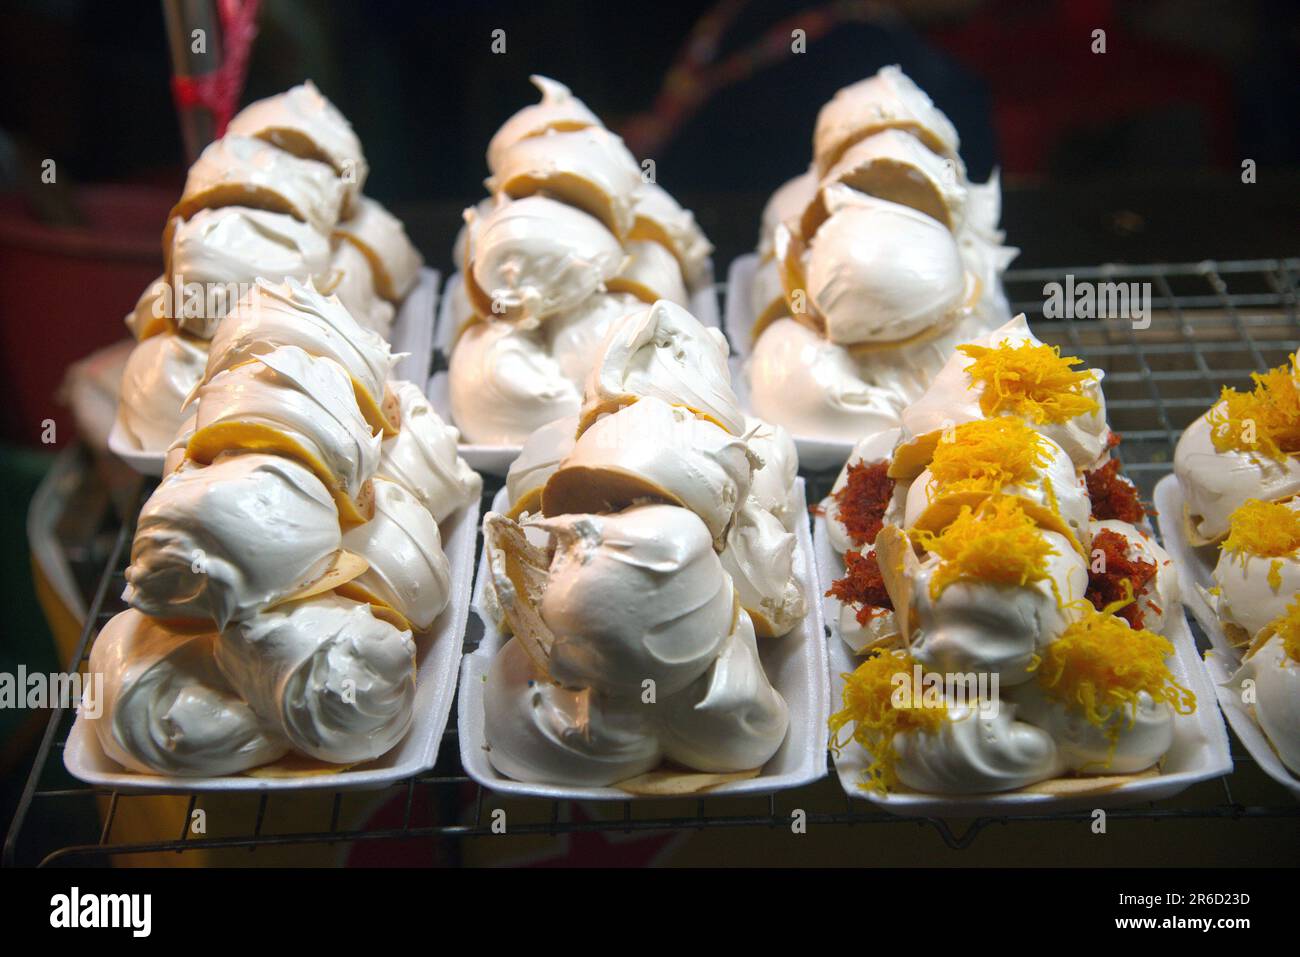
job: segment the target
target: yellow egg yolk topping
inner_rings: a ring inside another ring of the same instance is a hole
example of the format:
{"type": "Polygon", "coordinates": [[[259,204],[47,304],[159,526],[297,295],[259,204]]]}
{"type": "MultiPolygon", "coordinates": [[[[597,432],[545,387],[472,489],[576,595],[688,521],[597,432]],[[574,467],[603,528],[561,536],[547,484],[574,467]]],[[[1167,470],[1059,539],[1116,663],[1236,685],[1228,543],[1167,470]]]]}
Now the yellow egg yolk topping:
{"type": "Polygon", "coordinates": [[[945,434],[936,445],[930,469],[936,483],[946,491],[971,491],[994,492],[1009,486],[1028,486],[1038,481],[1041,468],[1048,463],[1049,448],[1041,435],[1017,419],[1000,417],[961,424],[945,434]]]}
{"type": "Polygon", "coordinates": [[[987,417],[1005,414],[1017,415],[1037,424],[1061,423],[1081,415],[1099,412],[1099,401],[1086,393],[1086,387],[1096,379],[1090,370],[1074,370],[1083,360],[1076,357],[1061,357],[1059,348],[1024,340],[1020,343],[1004,342],[993,348],[970,344],[958,346],[958,350],[974,360],[966,371],[973,385],[982,385],[980,408],[987,417]]]}
{"type": "Polygon", "coordinates": [[[965,505],[951,524],[938,533],[916,528],[910,534],[912,542],[940,557],[940,563],[931,580],[931,596],[936,599],[949,584],[963,580],[1022,586],[1049,578],[1047,558],[1057,553],[1016,497],[992,496],[974,509],[965,505]]]}
{"type": "Polygon", "coordinates": [[[1251,373],[1255,386],[1251,392],[1245,393],[1226,387],[1222,391],[1220,401],[1208,413],[1207,420],[1211,430],[1211,440],[1218,451],[1254,451],[1280,461],[1289,455],[1300,453],[1300,387],[1287,364],[1262,374],[1251,373]]]}

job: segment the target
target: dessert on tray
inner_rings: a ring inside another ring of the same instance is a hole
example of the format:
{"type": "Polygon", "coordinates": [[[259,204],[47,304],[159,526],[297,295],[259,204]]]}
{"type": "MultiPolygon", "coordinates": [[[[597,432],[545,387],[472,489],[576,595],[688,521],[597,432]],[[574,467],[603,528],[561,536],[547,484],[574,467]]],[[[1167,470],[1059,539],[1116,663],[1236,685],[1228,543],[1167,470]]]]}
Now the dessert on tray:
{"type": "Polygon", "coordinates": [[[759,262],[750,291],[752,349],[744,370],[753,411],[802,437],[850,442],[897,425],[903,409],[924,391],[956,345],[1010,319],[1000,276],[1017,251],[1001,244],[999,186],[996,176],[984,184],[969,183],[958,152],[958,137],[950,122],[898,67],[886,67],[873,77],[840,90],[818,113],[812,166],[776,191],[764,210],[758,246],[759,262]]]}
{"type": "Polygon", "coordinates": [[[277,285],[291,279],[337,297],[353,321],[387,338],[397,305],[415,284],[422,261],[398,220],[362,192],[369,171],[359,140],[347,121],[309,81],[282,94],[251,104],[233,118],[225,136],[209,145],[190,170],[181,198],[173,209],[163,235],[164,273],[146,290],[125,322],[138,342],[124,372],[117,423],[140,452],[164,453],[183,421],[180,405],[203,376],[210,345],[221,340],[227,314],[260,278],[277,285]]]}
{"type": "Polygon", "coordinates": [[[488,758],[499,773],[520,781],[575,786],[617,786],[634,793],[666,788],[681,794],[757,775],[786,738],[789,709],[764,672],[759,643],[782,639],[803,617],[807,601],[793,572],[796,456],[783,429],[741,415],[730,385],[725,341],[718,330],[705,328],[684,308],[665,299],[616,320],[595,356],[578,412],[530,435],[507,480],[511,514],[489,513],[484,520],[486,570],[483,608],[511,638],[493,658],[483,691],[488,758]]]}
{"type": "Polygon", "coordinates": [[[862,663],[844,677],[842,708],[831,718],[832,750],[861,746],[868,756],[862,787],[876,793],[976,794],[1029,788],[1049,792],[1113,787],[1130,775],[1156,774],[1174,739],[1175,726],[1196,708],[1195,696],[1171,673],[1168,629],[1181,615],[1178,578],[1173,562],[1142,526],[1143,506],[1110,452],[1120,440],[1106,428],[1100,373],[1038,341],[1020,317],[958,348],[924,393],[904,411],[898,428],[868,436],[855,449],[823,505],[826,536],[844,562],[844,575],[830,584],[840,636],[862,663]]]}
{"type": "Polygon", "coordinates": [[[413,717],[417,641],[428,632],[449,600],[449,570],[438,522],[480,495],[481,481],[456,454],[457,434],[432,411],[417,385],[391,379],[392,355],[382,336],[360,324],[336,298],[292,277],[279,284],[259,278],[219,323],[196,384],[179,404],[186,420],[168,446],[167,474],[143,507],[133,541],[124,597],[132,607],[107,623],[92,648],[91,669],[106,674],[106,707],[91,723],[105,754],[134,772],[182,776],[291,775],[334,771],[378,758],[403,739],[413,717]]]}
{"type": "Polygon", "coordinates": [[[593,113],[564,86],[543,76],[532,77],[543,99],[517,112],[504,123],[488,144],[489,197],[465,212],[465,223],[453,252],[463,280],[453,297],[449,387],[452,417],[468,443],[517,446],[541,427],[578,412],[588,372],[604,335],[619,318],[662,299],[686,307],[691,294],[709,285],[711,247],[690,213],[679,206],[593,113]]]}

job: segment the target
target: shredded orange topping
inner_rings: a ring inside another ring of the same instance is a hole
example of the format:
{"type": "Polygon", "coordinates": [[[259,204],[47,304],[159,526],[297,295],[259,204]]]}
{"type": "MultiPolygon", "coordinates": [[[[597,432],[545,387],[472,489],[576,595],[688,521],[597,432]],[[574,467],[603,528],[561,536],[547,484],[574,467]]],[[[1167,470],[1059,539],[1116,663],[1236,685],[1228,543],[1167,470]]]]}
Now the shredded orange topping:
{"type": "Polygon", "coordinates": [[[1027,486],[1038,482],[1041,468],[1049,462],[1049,448],[1044,437],[1017,419],[1000,417],[964,423],[957,426],[937,444],[930,467],[935,483],[946,492],[970,491],[995,492],[1008,486],[1027,486]]]}
{"type": "Polygon", "coordinates": [[[1140,522],[1145,514],[1137,489],[1129,480],[1120,474],[1120,460],[1111,459],[1100,467],[1085,473],[1085,481],[1091,505],[1092,517],[1099,520],[1118,519],[1133,524],[1140,522]]]}
{"type": "Polygon", "coordinates": [[[1158,570],[1155,563],[1128,557],[1130,544],[1125,536],[1107,527],[1096,533],[1091,544],[1093,555],[1100,551],[1104,558],[1104,571],[1089,570],[1089,583],[1085,597],[1099,610],[1111,607],[1135,629],[1143,629],[1145,611],[1135,600],[1145,595],[1158,570]]]}
{"type": "Polygon", "coordinates": [[[1086,387],[1096,380],[1091,370],[1076,371],[1073,367],[1084,362],[1078,357],[1061,357],[1059,348],[1026,340],[1019,343],[1003,342],[994,348],[969,344],[958,346],[958,350],[975,361],[966,369],[971,382],[983,386],[979,404],[986,417],[1007,413],[1023,417],[1037,424],[1064,422],[1081,415],[1099,412],[1099,401],[1086,393],[1086,387]]]}
{"type": "Polygon", "coordinates": [[[1230,535],[1219,545],[1222,550],[1233,555],[1250,555],[1275,558],[1294,557],[1300,550],[1300,511],[1281,503],[1271,503],[1250,499],[1230,515],[1230,535]]]}
{"type": "Polygon", "coordinates": [[[862,552],[850,550],[844,554],[846,573],[843,578],[833,581],[831,587],[824,593],[828,597],[833,597],[847,604],[860,606],[856,614],[857,621],[864,625],[875,615],[888,610],[893,610],[893,604],[884,583],[875,552],[871,551],[862,552]]]}
{"type": "Polygon", "coordinates": [[[1300,385],[1293,376],[1289,365],[1283,365],[1262,374],[1252,373],[1255,388],[1247,394],[1225,386],[1218,402],[1207,415],[1212,443],[1218,451],[1254,451],[1277,460],[1283,460],[1289,455],[1300,453],[1300,385]]]}
{"type": "Polygon", "coordinates": [[[1109,607],[1103,610],[1086,609],[1082,618],[1068,626],[1062,635],[1045,650],[1039,670],[1039,683],[1049,695],[1081,710],[1088,721],[1104,729],[1114,744],[1121,731],[1121,723],[1111,720],[1127,711],[1129,728],[1135,723],[1140,693],[1145,692],[1156,702],[1165,702],[1178,714],[1191,714],[1197,705],[1194,693],[1177,683],[1165,662],[1175,649],[1167,639],[1145,629],[1133,629],[1109,607]]]}
{"type": "Polygon", "coordinates": [[[916,661],[906,651],[873,649],[854,672],[843,675],[842,709],[830,717],[830,748],[837,756],[850,739],[869,752],[872,762],[865,771],[863,785],[883,793],[897,783],[896,765],[897,755],[892,742],[897,733],[912,730],[935,733],[947,718],[947,706],[897,708],[893,699],[896,688],[896,675],[912,673],[916,661]],[[842,734],[847,725],[854,725],[847,741],[842,734]]]}
{"type": "Polygon", "coordinates": [[[1285,653],[1293,661],[1300,662],[1300,595],[1289,605],[1284,615],[1271,624],[1275,634],[1281,637],[1285,653]]]}
{"type": "Polygon", "coordinates": [[[948,585],[960,580],[972,580],[1020,586],[1049,578],[1047,558],[1057,553],[1032,519],[1027,515],[1018,499],[1005,496],[991,496],[974,509],[964,505],[957,518],[939,533],[921,529],[913,529],[909,534],[914,543],[938,556],[942,560],[931,581],[931,596],[936,599],[948,585]]]}

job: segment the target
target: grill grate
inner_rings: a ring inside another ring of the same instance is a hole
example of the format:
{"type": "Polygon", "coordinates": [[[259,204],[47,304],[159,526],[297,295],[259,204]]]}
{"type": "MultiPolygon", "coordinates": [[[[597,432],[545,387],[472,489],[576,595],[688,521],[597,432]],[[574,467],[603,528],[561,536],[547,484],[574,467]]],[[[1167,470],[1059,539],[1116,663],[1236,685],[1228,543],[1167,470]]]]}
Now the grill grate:
{"type": "MultiPolygon", "coordinates": [[[[1149,500],[1156,481],[1170,470],[1174,445],[1180,432],[1212,403],[1222,385],[1248,387],[1250,373],[1279,365],[1300,346],[1300,259],[1150,265],[1111,265],[1011,271],[1005,281],[1013,312],[1025,312],[1038,336],[1106,371],[1107,412],[1112,426],[1125,436],[1119,451],[1126,471],[1149,500]],[[1044,284],[1065,283],[1067,275],[1077,283],[1150,283],[1150,326],[1138,330],[1130,319],[1046,319],[1044,284]]],[[[129,844],[114,835],[129,807],[158,797],[67,784],[60,757],[74,715],[64,711],[52,713],[5,844],[4,863],[13,864],[23,843],[22,859],[46,864],[87,862],[148,853],[316,845],[349,845],[415,839],[450,840],[455,854],[461,839],[492,834],[492,814],[484,793],[459,767],[454,708],[435,769],[390,787],[381,795],[402,806],[401,819],[377,828],[350,827],[343,822],[345,793],[293,794],[292,801],[313,800],[322,805],[320,826],[302,825],[304,815],[295,809],[292,822],[280,820],[268,795],[223,795],[223,816],[248,822],[229,834],[193,837],[188,823],[206,797],[190,794],[173,839],[129,844]],[[98,800],[103,820],[98,842],[28,848],[26,834],[61,802],[98,800]]],[[[696,800],[685,814],[680,801],[616,802],[575,812],[566,802],[531,802],[537,819],[509,824],[510,836],[606,831],[619,833],[788,827],[795,807],[804,812],[809,825],[904,825],[918,822],[883,813],[828,786],[815,786],[727,803],[725,811],[713,814],[710,800],[696,800]]],[[[1300,818],[1300,810],[1279,787],[1269,793],[1269,805],[1239,803],[1227,777],[1196,787],[1168,801],[1108,811],[1113,820],[1300,818]]],[[[97,586],[75,661],[84,663],[94,634],[118,610],[130,528],[122,527],[97,586]]],[[[1048,821],[1087,823],[1090,811],[1017,818],[981,817],[957,829],[941,818],[925,820],[951,849],[968,848],[987,827],[1048,821]]],[[[808,475],[815,496],[825,492],[834,474],[808,475]]],[[[472,615],[466,638],[467,651],[476,644],[482,629],[472,615]]],[[[1234,760],[1239,767],[1253,763],[1233,737],[1234,760]]],[[[491,480],[483,493],[488,504],[500,483],[491,480]]]]}

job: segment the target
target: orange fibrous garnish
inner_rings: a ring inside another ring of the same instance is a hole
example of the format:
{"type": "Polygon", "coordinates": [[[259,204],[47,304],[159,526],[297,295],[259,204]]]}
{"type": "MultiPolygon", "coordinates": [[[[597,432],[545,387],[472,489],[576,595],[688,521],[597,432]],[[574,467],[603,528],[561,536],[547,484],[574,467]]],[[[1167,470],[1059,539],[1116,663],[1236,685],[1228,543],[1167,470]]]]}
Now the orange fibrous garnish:
{"type": "Polygon", "coordinates": [[[1100,403],[1085,390],[1097,379],[1091,370],[1074,370],[1083,360],[1076,357],[1062,357],[1058,347],[1026,340],[1019,343],[1003,342],[993,348],[969,344],[958,346],[958,350],[974,360],[966,371],[972,383],[981,385],[980,406],[986,417],[1008,413],[1023,417],[1037,424],[1065,422],[1075,417],[1100,411],[1100,403]]]}
{"type": "Polygon", "coordinates": [[[847,604],[860,606],[856,614],[859,624],[865,624],[875,615],[884,610],[893,610],[893,603],[885,587],[875,552],[847,551],[844,556],[846,575],[832,583],[831,587],[825,594],[847,604]]]}
{"type": "Polygon", "coordinates": [[[863,786],[884,793],[898,782],[895,766],[898,755],[893,744],[895,734],[908,731],[936,732],[947,718],[947,707],[897,707],[894,698],[899,674],[911,675],[916,662],[907,651],[872,649],[854,672],[843,675],[842,708],[830,717],[830,748],[837,756],[849,740],[857,742],[871,755],[872,762],[864,772],[863,786]],[[850,725],[854,727],[847,741],[842,732],[850,725]]]}
{"type": "Polygon", "coordinates": [[[1057,553],[1030,516],[1026,514],[1018,498],[994,495],[975,508],[963,506],[957,518],[939,533],[914,528],[909,534],[914,543],[940,557],[940,563],[931,580],[931,596],[936,599],[948,585],[960,580],[969,580],[999,584],[1023,586],[1040,580],[1050,580],[1047,558],[1057,553]]]}
{"type": "Polygon", "coordinates": [[[1094,536],[1091,547],[1095,558],[1098,551],[1102,553],[1104,571],[1100,572],[1090,569],[1086,597],[1099,610],[1118,605],[1114,613],[1125,619],[1135,629],[1142,629],[1144,625],[1144,610],[1135,599],[1144,595],[1158,570],[1155,563],[1128,557],[1129,543],[1125,536],[1111,529],[1103,529],[1094,536]]]}
{"type": "Polygon", "coordinates": [[[1273,632],[1282,639],[1284,652],[1293,661],[1300,662],[1300,595],[1288,606],[1286,612],[1272,624],[1273,632]]]}
{"type": "Polygon", "coordinates": [[[1207,415],[1211,440],[1217,451],[1257,452],[1279,461],[1290,455],[1300,454],[1300,385],[1293,376],[1288,364],[1261,373],[1251,373],[1255,386],[1251,392],[1243,393],[1228,387],[1223,388],[1220,399],[1207,415]]]}
{"type": "Polygon", "coordinates": [[[895,480],[888,476],[888,460],[870,465],[855,463],[848,465],[846,485],[832,494],[836,504],[836,513],[853,543],[860,546],[873,544],[883,524],[883,517],[894,491],[895,480]]]}
{"type": "Polygon", "coordinates": [[[1229,521],[1229,534],[1219,547],[1228,554],[1278,558],[1295,557],[1300,550],[1300,511],[1281,503],[1273,503],[1250,499],[1231,514],[1229,521]]]}
{"type": "Polygon", "coordinates": [[[1010,486],[1029,486],[1039,482],[1041,468],[1049,462],[1049,447],[1044,437],[1017,419],[1000,417],[964,423],[955,427],[937,443],[930,468],[936,486],[948,493],[965,491],[994,492],[1010,486]]]}
{"type": "Polygon", "coordinates": [[[1111,459],[1100,467],[1085,473],[1085,480],[1090,501],[1092,517],[1099,520],[1116,519],[1133,524],[1140,522],[1145,514],[1136,487],[1119,473],[1120,465],[1119,459],[1111,459]]]}

